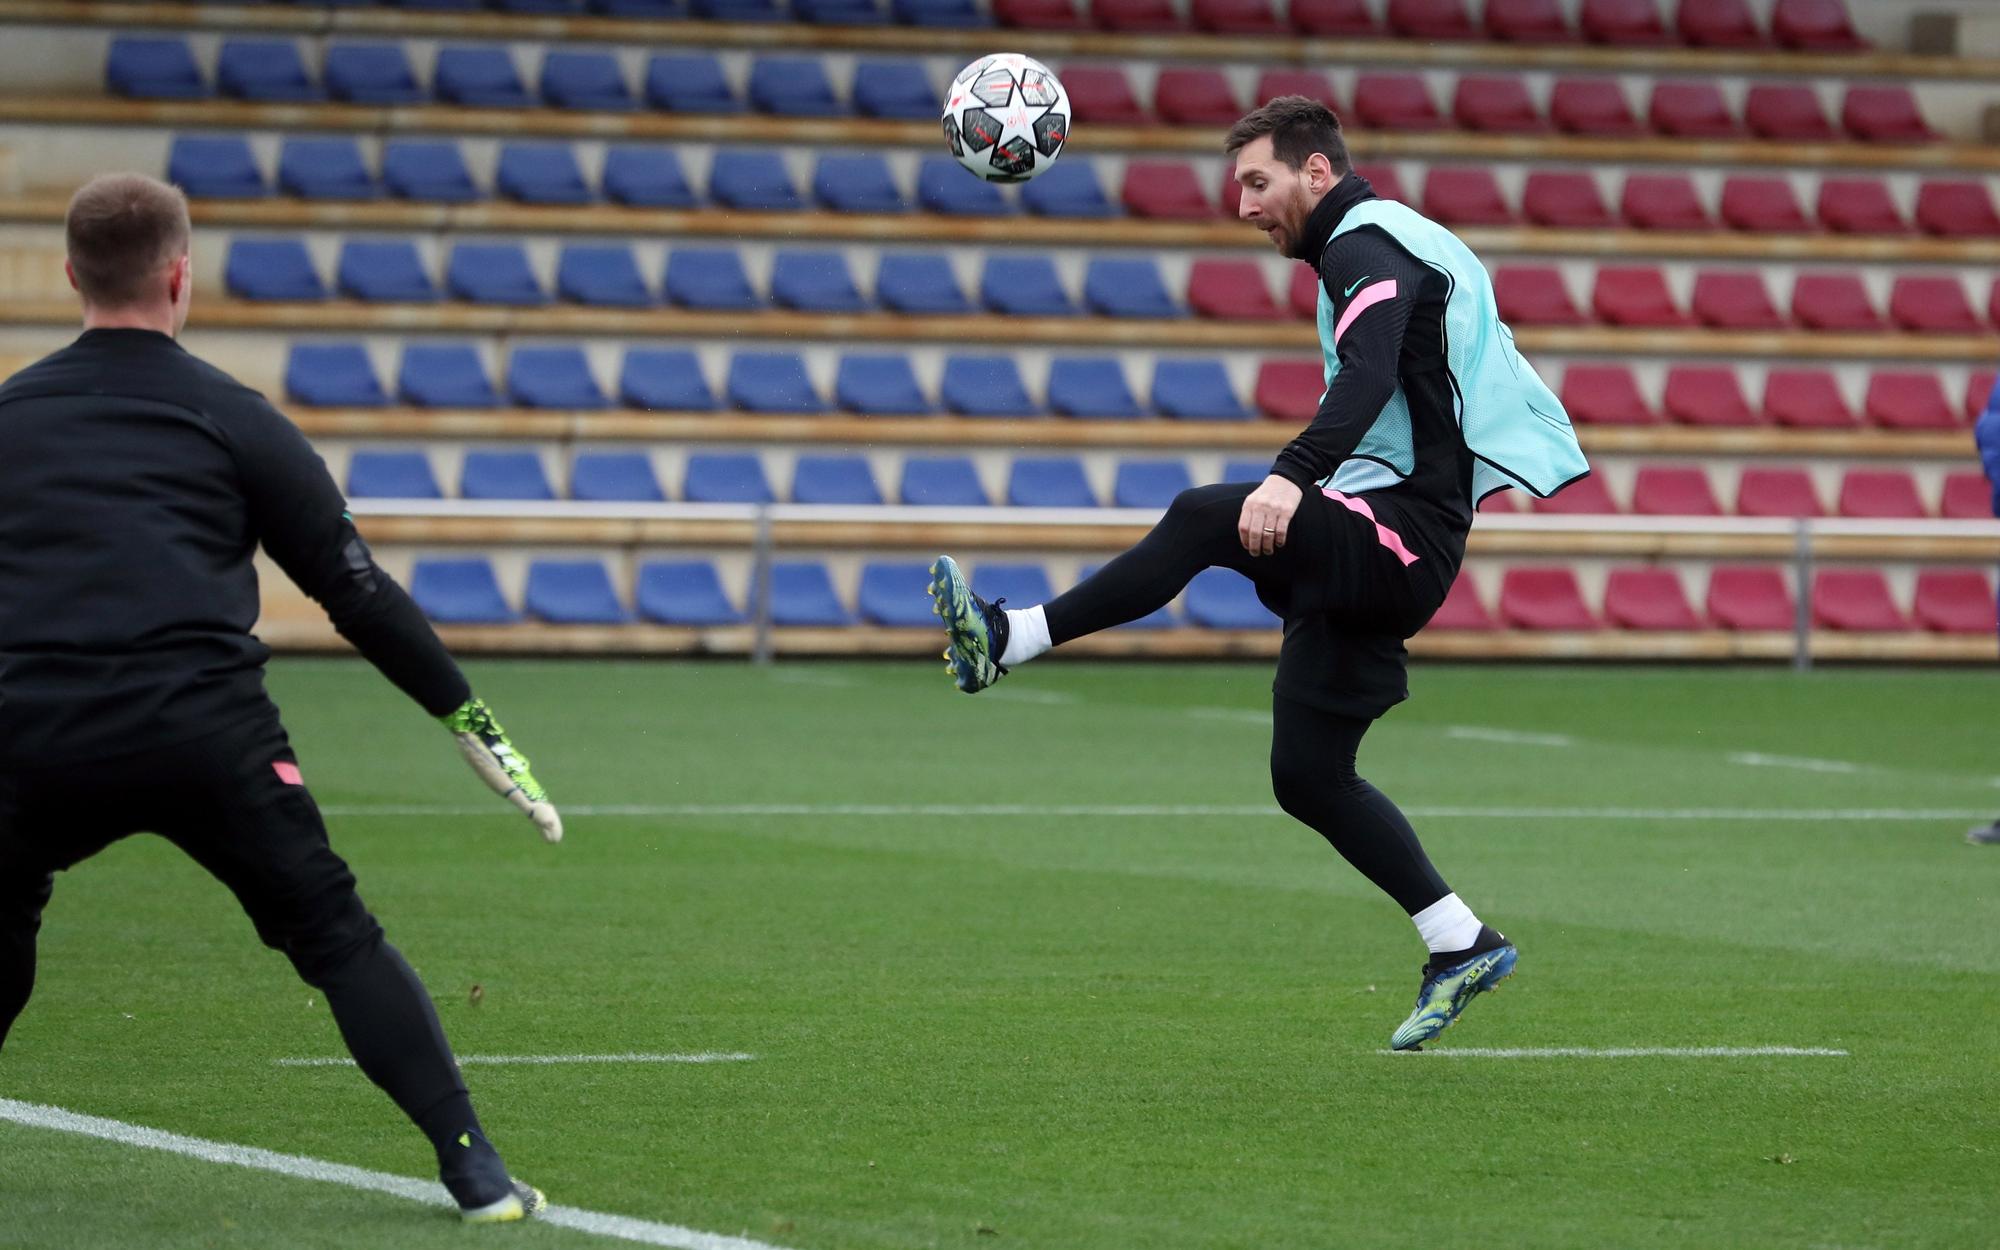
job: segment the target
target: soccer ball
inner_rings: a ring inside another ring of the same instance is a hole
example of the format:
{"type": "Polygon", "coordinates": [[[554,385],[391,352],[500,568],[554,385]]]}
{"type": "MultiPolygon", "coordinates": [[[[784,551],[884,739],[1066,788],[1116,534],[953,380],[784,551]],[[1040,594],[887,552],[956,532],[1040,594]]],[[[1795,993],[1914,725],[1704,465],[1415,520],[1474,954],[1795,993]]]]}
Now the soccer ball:
{"type": "Polygon", "coordinates": [[[1054,73],[1041,63],[1021,54],[1006,53],[983,57],[960,70],[949,87],[941,122],[951,154],[970,172],[989,182],[1012,183],[1028,181],[1052,165],[1062,150],[1069,130],[1070,106],[1067,93],[1054,73]]]}

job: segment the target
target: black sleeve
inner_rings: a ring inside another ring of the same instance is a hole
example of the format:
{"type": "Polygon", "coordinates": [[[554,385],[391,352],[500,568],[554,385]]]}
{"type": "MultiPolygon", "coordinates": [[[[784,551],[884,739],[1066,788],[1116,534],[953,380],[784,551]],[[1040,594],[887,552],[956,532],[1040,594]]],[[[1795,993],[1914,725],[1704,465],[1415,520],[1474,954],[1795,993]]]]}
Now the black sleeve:
{"type": "Polygon", "coordinates": [[[253,394],[235,404],[222,425],[237,462],[255,535],[272,558],[299,588],[321,605],[338,632],[393,683],[434,716],[445,716],[470,698],[469,684],[433,629],[401,586],[377,565],[347,511],[346,503],[322,460],[299,429],[268,403],[253,394]]]}
{"type": "Polygon", "coordinates": [[[1363,227],[1338,237],[1322,254],[1319,271],[1322,284],[1333,305],[1339,330],[1335,348],[1341,365],[1309,425],[1279,454],[1271,472],[1307,489],[1334,471],[1354,450],[1396,390],[1404,331],[1423,284],[1433,279],[1433,273],[1375,231],[1363,227]]]}

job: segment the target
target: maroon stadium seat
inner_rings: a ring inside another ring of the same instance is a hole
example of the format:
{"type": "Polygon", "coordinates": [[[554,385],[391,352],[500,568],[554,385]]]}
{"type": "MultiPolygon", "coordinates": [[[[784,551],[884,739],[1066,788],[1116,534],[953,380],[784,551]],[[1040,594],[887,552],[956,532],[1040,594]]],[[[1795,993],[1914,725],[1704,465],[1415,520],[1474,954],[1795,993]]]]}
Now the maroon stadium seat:
{"type": "Polygon", "coordinates": [[[994,0],[994,15],[1001,25],[1033,29],[1082,29],[1088,24],[1071,0],[994,0]]]}
{"type": "Polygon", "coordinates": [[[1192,263],[1188,291],[1188,304],[1197,315],[1216,319],[1262,321],[1289,319],[1290,314],[1273,300],[1262,268],[1255,261],[1241,260],[1198,259],[1192,263]]]}
{"type": "Polygon", "coordinates": [[[1261,75],[1255,90],[1258,105],[1282,95],[1301,95],[1316,100],[1339,112],[1339,106],[1329,79],[1322,72],[1306,70],[1270,70],[1261,75]]]}
{"type": "MultiPolygon", "coordinates": [[[[1497,628],[1496,622],[1482,602],[1471,570],[1462,568],[1450,587],[1445,600],[1425,628],[1458,631],[1490,631],[1497,628]]],[[[1503,492],[1497,499],[1513,492],[1503,492]]]]}
{"type": "Polygon", "coordinates": [[[1516,514],[1521,510],[1518,500],[1521,492],[1514,489],[1497,489],[1482,497],[1475,505],[1476,511],[1483,514],[1492,513],[1501,513],[1516,514]]]}
{"type": "Polygon", "coordinates": [[[1220,190],[1219,202],[1222,215],[1235,220],[1240,217],[1242,191],[1241,185],[1236,179],[1236,171],[1233,162],[1225,170],[1220,190]]]}
{"type": "Polygon", "coordinates": [[[1919,627],[1936,632],[1992,636],[1996,630],[1996,601],[1993,587],[1983,572],[1975,569],[1925,569],[1918,572],[1915,590],[1914,614],[1919,627]]]}
{"type": "Polygon", "coordinates": [[[1925,518],[1929,515],[1913,477],[1904,470],[1850,470],[1843,477],[1837,501],[1837,515],[1850,518],[1879,519],[1925,518]]]}
{"type": "Polygon", "coordinates": [[[1170,67],[1160,70],[1154,93],[1156,111],[1162,119],[1172,124],[1186,125],[1231,126],[1245,111],[1222,72],[1212,69],[1170,67]]]}
{"type": "Polygon", "coordinates": [[[1703,205],[1691,179],[1683,175],[1633,174],[1627,176],[1620,198],[1620,212],[1626,221],[1640,229],[1698,231],[1715,229],[1715,223],[1703,205]]]}
{"type": "Polygon", "coordinates": [[[1930,276],[1902,276],[1894,279],[1889,306],[1890,319],[1905,330],[1930,333],[1977,334],[1985,329],[1967,297],[1963,284],[1957,276],[1934,275],[1930,276]]]}
{"type": "Polygon", "coordinates": [[[1077,121],[1098,125],[1140,125],[1154,120],[1140,104],[1129,80],[1121,69],[1113,66],[1065,66],[1061,73],[1077,121]]]}
{"type": "Polygon", "coordinates": [[[1891,370],[1873,373],[1870,377],[1863,406],[1864,414],[1869,421],[1884,428],[1903,430],[1954,430],[1962,427],[1936,373],[1924,371],[1891,370]]]}
{"type": "Polygon", "coordinates": [[[1601,475],[1594,473],[1579,480],[1573,481],[1550,498],[1530,500],[1530,507],[1535,513],[1562,515],[1615,515],[1622,511],[1601,475]]]}
{"type": "Polygon", "coordinates": [[[1987,319],[2000,328],[2000,278],[1996,278],[1991,290],[1987,306],[1987,319]]]}
{"type": "Polygon", "coordinates": [[[1931,234],[1948,237],[2000,237],[2000,215],[1996,215],[1993,202],[1984,181],[1926,181],[1919,188],[1914,218],[1919,229],[1931,234]]]}
{"type": "Polygon", "coordinates": [[[1573,571],[1569,567],[1507,569],[1502,578],[1499,609],[1502,622],[1508,626],[1541,631],[1587,631],[1599,628],[1599,622],[1584,601],[1573,571]]]}
{"type": "Polygon", "coordinates": [[[1160,32],[1181,30],[1182,23],[1170,0],[1089,0],[1090,11],[1096,25],[1108,30],[1134,32],[1160,32]]]}
{"type": "Polygon", "coordinates": [[[1759,330],[1772,330],[1784,328],[1789,322],[1774,306],[1760,270],[1707,270],[1696,273],[1691,303],[1695,318],[1704,324],[1721,328],[1759,330]]]}
{"type": "Polygon", "coordinates": [[[1134,216],[1183,220],[1206,220],[1215,216],[1217,209],[1206,197],[1191,166],[1175,162],[1133,161],[1126,166],[1121,199],[1134,216]]]}
{"type": "Polygon", "coordinates": [[[1195,28],[1215,33],[1245,35],[1277,35],[1286,29],[1269,0],[1192,0],[1191,19],[1195,28]]]}
{"type": "Polygon", "coordinates": [[[1320,280],[1313,265],[1301,263],[1293,269],[1287,293],[1287,303],[1294,316],[1304,319],[1316,318],[1320,280]]]}
{"type": "Polygon", "coordinates": [[[1769,468],[1747,467],[1741,473],[1736,501],[1736,512],[1741,516],[1792,518],[1823,516],[1824,511],[1809,472],[1801,468],[1769,468]]]}
{"type": "Polygon", "coordinates": [[[1841,123],[1848,133],[1861,140],[1882,143],[1927,143],[1942,137],[1925,122],[1914,95],[1908,88],[1900,85],[1849,87],[1845,95],[1841,113],[1841,123]]]}
{"type": "Polygon", "coordinates": [[[1569,25],[1560,0],[1486,0],[1483,17],[1487,32],[1493,39],[1525,43],[1570,43],[1578,39],[1578,32],[1569,25]]]}
{"type": "Polygon", "coordinates": [[[1354,172],[1369,182],[1379,198],[1410,204],[1411,198],[1403,187],[1395,165],[1384,163],[1359,162],[1354,167],[1354,172]]]}
{"type": "Polygon", "coordinates": [[[1791,300],[1791,311],[1794,319],[1807,328],[1835,331],[1860,332],[1878,331],[1886,327],[1859,276],[1851,273],[1799,274],[1795,280],[1791,300]]]}
{"type": "Polygon", "coordinates": [[[1721,196],[1720,215],[1723,224],[1733,229],[1758,233],[1806,233],[1816,228],[1804,214],[1788,179],[1774,176],[1732,176],[1725,179],[1721,196]]]}
{"type": "Polygon", "coordinates": [[[1512,326],[1541,325],[1581,325],[1587,320],[1575,305],[1558,269],[1553,266],[1539,265],[1501,265],[1493,271],[1493,283],[1499,314],[1502,320],[1512,326]]]}
{"type": "Polygon", "coordinates": [[[1886,579],[1879,570],[1821,570],[1813,577],[1811,597],[1813,622],[1817,626],[1844,632],[1894,632],[1912,629],[1911,621],[1894,602],[1886,579]]]}
{"type": "Polygon", "coordinates": [[[1291,24],[1302,33],[1331,37],[1364,37],[1379,36],[1386,33],[1375,19],[1369,0],[1291,0],[1288,9],[1291,24]]]}
{"type": "Polygon", "coordinates": [[[1303,426],[1316,415],[1325,387],[1322,363],[1315,361],[1264,361],[1260,367],[1255,387],[1254,401],[1267,417],[1303,426]]]}
{"type": "Polygon", "coordinates": [[[1655,328],[1689,325],[1689,318],[1676,306],[1662,270],[1648,266],[1602,266],[1597,270],[1592,297],[1592,309],[1597,319],[1613,325],[1655,328]]]}
{"type": "Polygon", "coordinates": [[[1778,43],[1787,48],[1815,51],[1841,51],[1858,50],[1869,46],[1854,29],[1843,0],[1777,0],[1772,16],[1772,33],[1778,43]]]}
{"type": "Polygon", "coordinates": [[[1982,471],[1959,471],[1949,473],[1945,476],[1940,515],[1947,519],[1992,519],[1995,515],[1993,504],[1993,487],[1982,471]]]}
{"type": "Polygon", "coordinates": [[[1867,178],[1829,178],[1821,179],[1816,204],[1816,214],[1823,225],[1834,232],[1847,234],[1888,235],[1909,233],[1910,227],[1898,210],[1885,182],[1867,178]]]}
{"type": "Polygon", "coordinates": [[[1676,366],[1668,370],[1664,391],[1664,406],[1669,419],[1684,424],[1702,426],[1740,427],[1760,424],[1760,417],[1745,401],[1738,376],[1731,366],[1676,366]]]}
{"type": "Polygon", "coordinates": [[[1432,166],[1426,174],[1423,193],[1423,213],[1448,226],[1485,225],[1497,226],[1516,224],[1516,216],[1505,200],[1491,170],[1486,167],[1455,168],[1432,166]]]}
{"type": "Polygon", "coordinates": [[[1763,404],[1764,419],[1779,425],[1792,428],[1853,428],[1859,424],[1859,418],[1847,403],[1830,371],[1814,369],[1771,369],[1766,376],[1763,404]]]}
{"type": "Polygon", "coordinates": [[[1706,602],[1706,614],[1716,626],[1736,631],[1789,631],[1796,627],[1797,604],[1781,570],[1767,567],[1719,566],[1711,571],[1706,602]]]}
{"type": "Polygon", "coordinates": [[[1751,85],[1745,99],[1745,122],[1751,133],[1766,139],[1797,142],[1836,142],[1840,138],[1828,118],[1818,95],[1811,86],[1800,84],[1766,84],[1751,85]]]}
{"type": "Polygon", "coordinates": [[[1528,220],[1541,225],[1562,228],[1611,228],[1619,222],[1608,210],[1593,175],[1584,171],[1536,171],[1527,176],[1523,192],[1523,211],[1528,220]]]}
{"type": "Polygon", "coordinates": [[[1364,73],[1358,76],[1356,85],[1355,114],[1366,128],[1395,131],[1426,131],[1446,128],[1447,121],[1437,108],[1424,79],[1420,75],[1395,73],[1364,73]]]}
{"type": "Polygon", "coordinates": [[[1561,401],[1572,420],[1579,423],[1601,425],[1650,425],[1659,423],[1661,417],[1647,405],[1631,369],[1622,365],[1597,365],[1571,364],[1565,369],[1560,392],[1561,401]]]}
{"type": "Polygon", "coordinates": [[[2000,397],[1995,396],[1996,384],[2000,384],[2000,375],[1993,370],[1975,370],[1968,378],[1964,402],[1965,419],[1969,422],[1976,421],[1990,405],[2000,402],[2000,397]]]}
{"type": "Polygon", "coordinates": [[[1635,514],[1661,516],[1721,516],[1723,511],[1704,470],[1694,466],[1671,466],[1648,465],[1640,467],[1635,477],[1631,508],[1635,514]]]}
{"type": "Polygon", "coordinates": [[[1646,129],[1633,112],[1623,86],[1618,80],[1609,78],[1569,79],[1556,80],[1551,94],[1550,117],[1556,128],[1569,133],[1609,137],[1638,136],[1646,129]]]}
{"type": "Polygon", "coordinates": [[[1479,38],[1478,33],[1466,11],[1464,0],[1389,0],[1386,13],[1387,23],[1392,33],[1411,38],[1442,40],[1465,40],[1479,38]]]}
{"type": "Polygon", "coordinates": [[[1689,604],[1678,572],[1666,567],[1612,569],[1607,578],[1604,611],[1607,623],[1618,628],[1647,631],[1684,631],[1701,629],[1704,624],[1689,604]]]}
{"type": "Polygon", "coordinates": [[[1687,138],[1733,138],[1741,136],[1741,127],[1731,112],[1718,86],[1713,81],[1663,81],[1655,84],[1650,99],[1648,119],[1654,129],[1665,135],[1687,138]]]}
{"type": "Polygon", "coordinates": [[[1459,79],[1454,90],[1453,115],[1459,125],[1468,130],[1496,133],[1540,133],[1549,130],[1548,124],[1538,112],[1523,80],[1515,76],[1467,75],[1459,79]]]}
{"type": "Polygon", "coordinates": [[[1673,43],[1673,39],[1661,22],[1656,0],[1583,0],[1578,24],[1586,38],[1599,43],[1627,45],[1654,46],[1673,43]]]}
{"type": "Polygon", "coordinates": [[[1690,45],[1704,47],[1765,47],[1770,41],[1759,27],[1746,0],[1680,0],[1676,22],[1681,39],[1690,45]]]}

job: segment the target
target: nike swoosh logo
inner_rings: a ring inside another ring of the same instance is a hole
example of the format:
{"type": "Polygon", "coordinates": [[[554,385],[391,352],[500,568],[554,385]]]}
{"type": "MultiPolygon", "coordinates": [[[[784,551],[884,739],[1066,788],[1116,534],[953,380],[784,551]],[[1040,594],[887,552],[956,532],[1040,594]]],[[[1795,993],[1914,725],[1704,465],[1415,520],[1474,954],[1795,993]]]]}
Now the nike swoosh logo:
{"type": "Polygon", "coordinates": [[[1366,275],[1348,287],[1343,293],[1343,298],[1350,297],[1359,286],[1369,278],[1366,275]]]}

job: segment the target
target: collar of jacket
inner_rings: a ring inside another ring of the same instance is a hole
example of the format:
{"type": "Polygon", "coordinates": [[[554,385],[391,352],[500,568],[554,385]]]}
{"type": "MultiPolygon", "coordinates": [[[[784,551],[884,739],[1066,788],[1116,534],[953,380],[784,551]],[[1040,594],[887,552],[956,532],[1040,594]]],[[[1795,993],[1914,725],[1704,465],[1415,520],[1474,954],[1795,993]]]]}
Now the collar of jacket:
{"type": "Polygon", "coordinates": [[[1306,246],[1292,253],[1293,258],[1315,264],[1330,240],[1335,230],[1348,211],[1357,204],[1377,197],[1369,181],[1351,170],[1331,188],[1308,216],[1302,237],[1306,246]]]}

